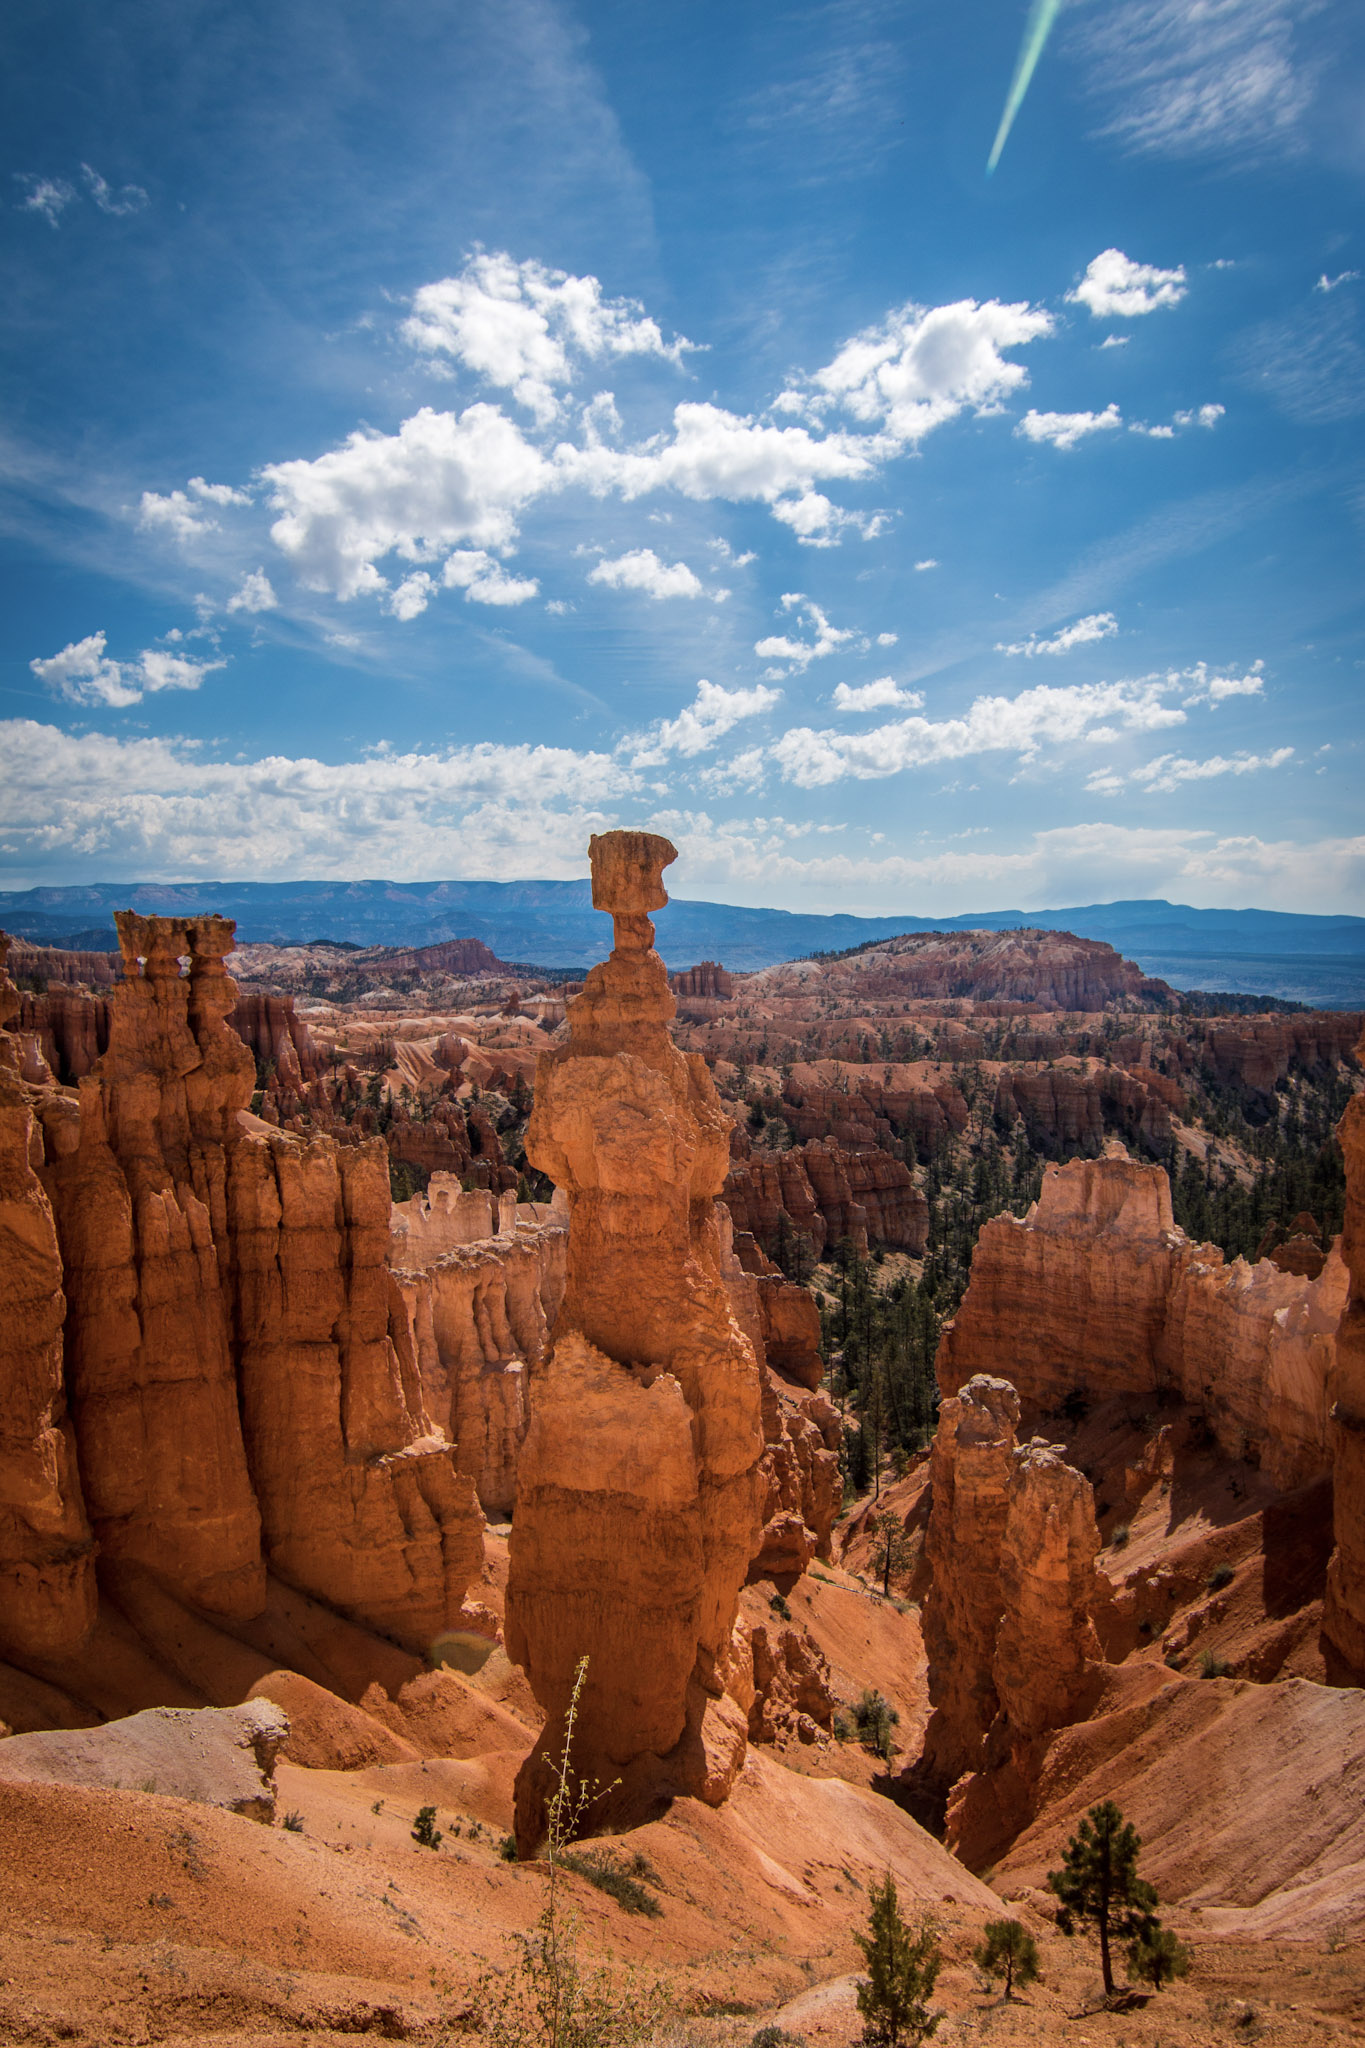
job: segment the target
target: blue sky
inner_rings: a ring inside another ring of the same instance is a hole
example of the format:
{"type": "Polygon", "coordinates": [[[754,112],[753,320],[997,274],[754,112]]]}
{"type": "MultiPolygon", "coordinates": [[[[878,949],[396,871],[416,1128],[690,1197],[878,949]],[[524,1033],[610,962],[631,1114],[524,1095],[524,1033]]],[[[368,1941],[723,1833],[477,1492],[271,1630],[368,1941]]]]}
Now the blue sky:
{"type": "Polygon", "coordinates": [[[590,830],[647,822],[677,840],[679,894],[817,910],[946,913],[1157,895],[1196,904],[1361,912],[1365,336],[1365,40],[1354,8],[1322,0],[1087,0],[1060,11],[992,177],[985,167],[1027,23],[1015,0],[809,5],[536,0],[226,4],[14,0],[3,29],[3,90],[0,886],[188,876],[577,876],[590,830]]]}

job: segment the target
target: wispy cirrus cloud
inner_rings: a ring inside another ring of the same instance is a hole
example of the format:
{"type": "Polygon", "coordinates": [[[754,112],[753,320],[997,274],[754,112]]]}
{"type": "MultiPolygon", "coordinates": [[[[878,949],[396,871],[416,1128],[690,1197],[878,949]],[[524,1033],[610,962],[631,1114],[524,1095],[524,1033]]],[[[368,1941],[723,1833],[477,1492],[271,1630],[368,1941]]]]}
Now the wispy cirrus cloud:
{"type": "Polygon", "coordinates": [[[1317,65],[1299,49],[1298,25],[1321,9],[1319,0],[1134,0],[1121,0],[1099,13],[1076,15],[1072,43],[1086,70],[1089,89],[1105,109],[1100,131],[1135,153],[1177,157],[1292,152],[1302,147],[1305,123],[1317,88],[1317,65]]]}

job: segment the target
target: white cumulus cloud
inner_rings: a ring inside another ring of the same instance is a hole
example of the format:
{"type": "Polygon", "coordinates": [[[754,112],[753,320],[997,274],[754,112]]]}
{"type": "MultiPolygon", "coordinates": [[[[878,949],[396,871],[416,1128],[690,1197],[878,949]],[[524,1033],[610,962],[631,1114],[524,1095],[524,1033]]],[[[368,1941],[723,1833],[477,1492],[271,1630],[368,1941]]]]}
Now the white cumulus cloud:
{"type": "Polygon", "coordinates": [[[964,716],[937,721],[914,715],[859,734],[804,728],[789,729],[770,749],[785,778],[805,788],[823,786],[848,778],[871,779],[991,752],[1013,752],[1026,762],[1034,761],[1042,748],[1115,737],[1117,729],[1148,731],[1185,723],[1185,712],[1163,701],[1173,684],[1166,677],[1066,687],[1038,686],[1015,697],[983,696],[975,699],[964,716]]]}
{"type": "Polygon", "coordinates": [[[696,699],[673,719],[662,721],[645,733],[624,740],[622,749],[630,754],[632,768],[658,766],[670,755],[694,756],[714,746],[717,741],[743,720],[764,714],[781,700],[781,691],[760,685],[730,690],[704,679],[698,681],[696,699]]]}
{"type": "Polygon", "coordinates": [[[939,307],[904,306],[850,340],[812,380],[815,402],[837,403],[857,420],[876,423],[902,446],[912,444],[968,407],[977,413],[998,411],[1007,395],[1027,382],[1027,370],[1002,354],[1053,332],[1053,316],[1026,303],[977,302],[970,299],[939,307]]]}
{"type": "Polygon", "coordinates": [[[357,431],[340,447],[310,461],[301,459],[268,466],[262,473],[278,514],[270,534],[307,586],[348,599],[361,592],[381,592],[387,585],[376,564],[390,553],[422,565],[434,561],[462,541],[483,549],[508,545],[516,533],[516,515],[527,502],[553,485],[553,473],[545,458],[496,407],[479,402],[458,415],[423,407],[392,435],[357,431]]]}
{"type": "MultiPolygon", "coordinates": [[[[788,634],[768,636],[755,643],[755,653],[762,658],[786,663],[798,672],[803,671],[815,660],[822,658],[851,643],[866,644],[854,629],[839,629],[832,625],[823,609],[802,593],[784,593],[781,599],[782,608],[792,613],[809,630],[810,638],[799,640],[788,634]]],[[[787,673],[781,669],[771,669],[765,672],[769,679],[787,673]]]]}
{"type": "Polygon", "coordinates": [[[703,584],[689,566],[681,561],[666,565],[651,548],[638,548],[612,559],[603,559],[589,573],[587,581],[614,589],[637,590],[656,600],[674,597],[695,598],[704,594],[703,584]]]}
{"type": "Polygon", "coordinates": [[[226,665],[221,661],[199,661],[162,649],[146,649],[128,662],[108,657],[106,633],[101,630],[65,647],[52,657],[32,659],[29,669],[48,690],[70,702],[123,709],[142,700],[144,695],[171,689],[197,689],[205,675],[226,665]]]}
{"type": "Polygon", "coordinates": [[[886,676],[863,685],[853,686],[843,683],[836,686],[832,700],[835,710],[844,713],[862,713],[879,709],[896,708],[919,709],[924,701],[922,693],[906,689],[892,677],[886,676]]]}
{"type": "Polygon", "coordinates": [[[1131,780],[1156,792],[1170,793],[1185,783],[1230,775],[1240,775],[1281,767],[1294,756],[1293,746],[1285,746],[1263,755],[1244,752],[1228,757],[1218,755],[1198,760],[1174,754],[1162,755],[1132,771],[1131,780]]]}
{"type": "Polygon", "coordinates": [[[1085,304],[1094,318],[1132,318],[1178,304],[1188,290],[1184,266],[1166,269],[1134,261],[1112,246],[1092,259],[1079,285],[1067,296],[1071,302],[1085,304]]]}
{"type": "Polygon", "coordinates": [[[1172,674],[1172,681],[1188,682],[1194,686],[1192,694],[1182,700],[1188,704],[1207,703],[1212,709],[1232,697],[1262,696],[1264,661],[1258,660],[1242,675],[1210,673],[1208,665],[1200,661],[1192,669],[1172,674]]]}
{"type": "Polygon", "coordinates": [[[1068,413],[1030,409],[1017,424],[1015,433],[1036,443],[1047,442],[1062,450],[1070,449],[1091,434],[1118,428],[1122,423],[1117,403],[1113,402],[1102,412],[1084,411],[1068,413]]]}
{"type": "Polygon", "coordinates": [[[1119,623],[1112,613],[1104,612],[1079,619],[1047,640],[1031,636],[1027,641],[1007,644],[997,642],[995,650],[1011,656],[1059,655],[1078,645],[1093,643],[1116,635],[1119,623]]]}
{"type": "Polygon", "coordinates": [[[676,363],[692,344],[680,338],[666,344],[659,326],[636,301],[604,298],[599,280],[550,269],[535,261],[518,262],[505,252],[479,253],[469,257],[459,275],[425,285],[414,295],[412,316],[403,325],[404,338],[415,348],[431,356],[448,355],[489,383],[505,388],[543,424],[553,421],[561,410],[560,390],[572,381],[576,361],[649,354],[676,363]]]}
{"type": "Polygon", "coordinates": [[[245,612],[254,614],[277,608],[278,598],[264,570],[259,568],[246,574],[238,590],[227,600],[226,609],[229,613],[245,612]]]}

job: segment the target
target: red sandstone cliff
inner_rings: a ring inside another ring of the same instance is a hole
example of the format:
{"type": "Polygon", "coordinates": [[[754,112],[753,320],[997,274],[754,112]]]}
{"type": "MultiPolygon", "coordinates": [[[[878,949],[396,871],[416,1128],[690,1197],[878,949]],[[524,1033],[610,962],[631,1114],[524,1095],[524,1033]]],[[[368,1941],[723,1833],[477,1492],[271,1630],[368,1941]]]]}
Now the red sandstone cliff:
{"type": "MultiPolygon", "coordinates": [[[[1349,1278],[1349,1296],[1339,1327],[1328,1389],[1334,1488],[1334,1552],[1329,1565],[1323,1624],[1324,1641],[1330,1653],[1329,1675],[1356,1685],[1365,1685],[1365,1096],[1357,1094],[1349,1104],[1338,1130],[1346,1165],[1347,1205],[1341,1247],[1349,1278]]],[[[1358,1052],[1365,1057],[1364,1040],[1358,1052]]]]}
{"type": "MultiPolygon", "coordinates": [[[[405,1316],[387,1271],[389,1199],[386,1155],[379,1144],[339,1150],[328,1138],[251,1133],[241,1120],[255,1080],[252,1056],[225,1022],[237,994],[223,967],[233,927],[219,919],[175,919],[119,917],[126,979],[108,997],[109,1044],[75,1089],[46,1085],[31,1091],[42,1133],[33,1150],[60,1241],[65,1381],[75,1426],[83,1500],[109,1567],[139,1567],[193,1607],[240,1621],[262,1610],[266,1569],[416,1649],[453,1620],[480,1559],[481,1525],[471,1487],[425,1414],[405,1316]]],[[[69,1550],[78,1576],[80,1494],[74,1495],[69,1550]]]]}
{"type": "Polygon", "coordinates": [[[1282,1272],[1270,1262],[1225,1261],[1217,1247],[1193,1245],[1173,1224],[1168,1179],[1161,1168],[1108,1157],[1047,1168],[1039,1201],[1025,1219],[1001,1216],[984,1226],[974,1253],[970,1285],[955,1319],[945,1330],[935,1370],[945,1395],[979,1371],[1005,1373],[1033,1414],[1056,1412],[1074,1389],[1092,1400],[1169,1388],[1205,1413],[1218,1443],[1231,1455],[1261,1464],[1280,1486],[1300,1485],[1328,1468],[1327,1384],[1346,1279],[1339,1259],[1330,1259],[1317,1280],[1282,1272]]]}
{"type": "Polygon", "coordinates": [[[43,1152],[26,1093],[18,1078],[18,1047],[2,1026],[18,1011],[15,988],[5,971],[6,939],[0,934],[0,1484],[0,1653],[43,1656],[69,1651],[79,1643],[95,1617],[93,1546],[79,1486],[74,1435],[66,1410],[62,1333],[65,1306],[61,1261],[52,1209],[33,1165],[43,1152]]]}

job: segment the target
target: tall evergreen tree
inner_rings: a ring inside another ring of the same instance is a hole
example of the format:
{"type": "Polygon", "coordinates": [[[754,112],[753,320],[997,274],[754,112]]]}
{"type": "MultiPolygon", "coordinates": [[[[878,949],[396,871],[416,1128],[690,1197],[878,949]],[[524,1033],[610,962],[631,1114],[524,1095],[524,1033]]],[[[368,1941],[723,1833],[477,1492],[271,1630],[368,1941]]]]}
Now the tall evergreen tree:
{"type": "Polygon", "coordinates": [[[1105,1997],[1114,1996],[1111,1941],[1120,1940],[1140,1941],[1159,1925],[1154,1912],[1159,1899],[1153,1886],[1138,1876],[1137,1863],[1141,1842],[1132,1824],[1125,1822],[1116,1802],[1105,1800],[1092,1807],[1063,1852],[1063,1868],[1048,1873],[1047,1884],[1062,1902],[1057,1924],[1063,1933],[1073,1934],[1079,1921],[1094,1922],[1099,1938],[1105,1997]]]}
{"type": "Polygon", "coordinates": [[[894,1878],[888,1872],[882,1884],[870,1887],[869,1933],[855,1936],[869,1974],[857,1986],[857,2004],[864,2021],[863,2048],[909,2048],[928,2039],[937,2029],[941,2015],[931,2015],[925,2002],[930,1997],[942,1962],[936,1931],[927,1917],[913,1933],[900,1911],[894,1878]]]}

